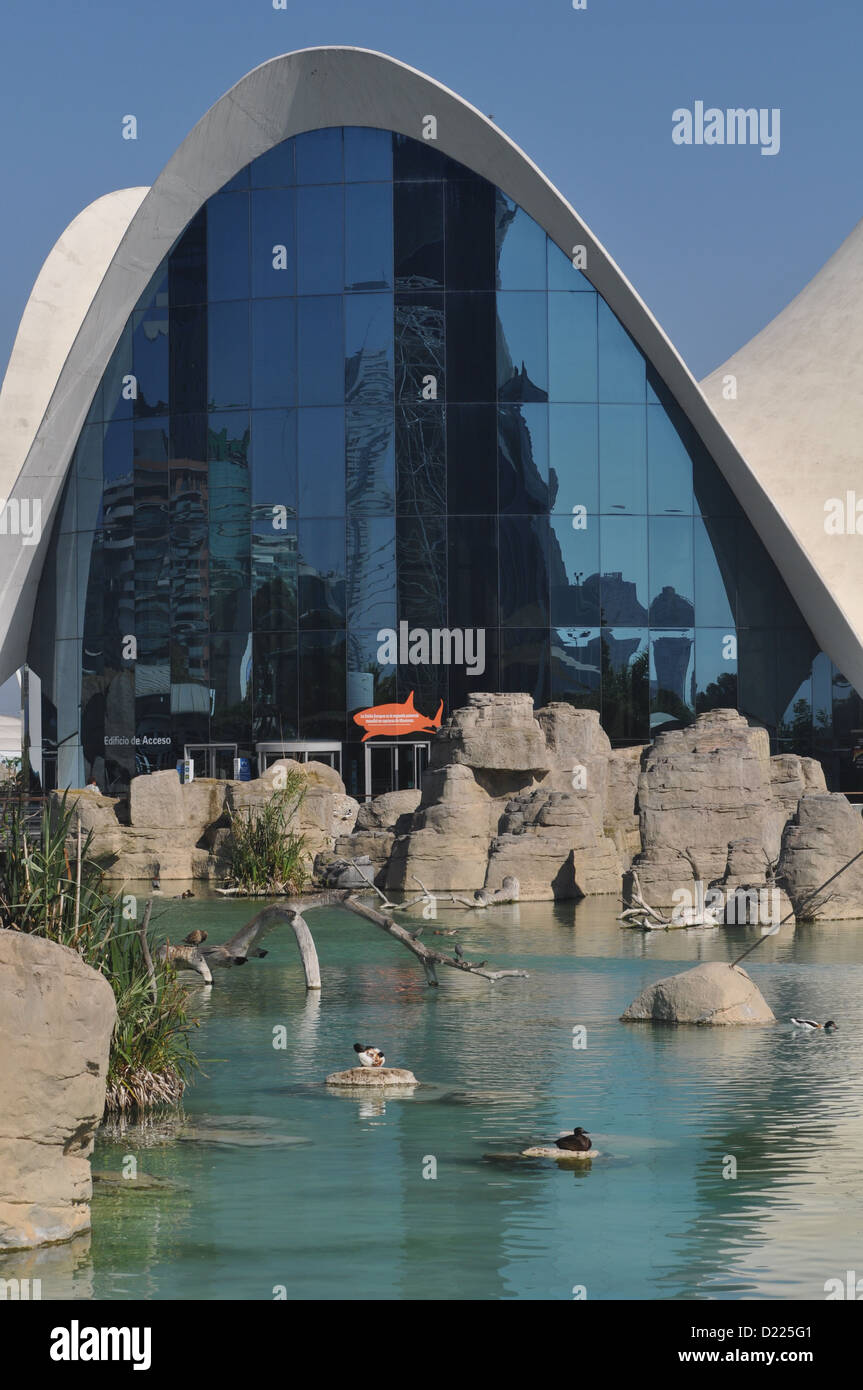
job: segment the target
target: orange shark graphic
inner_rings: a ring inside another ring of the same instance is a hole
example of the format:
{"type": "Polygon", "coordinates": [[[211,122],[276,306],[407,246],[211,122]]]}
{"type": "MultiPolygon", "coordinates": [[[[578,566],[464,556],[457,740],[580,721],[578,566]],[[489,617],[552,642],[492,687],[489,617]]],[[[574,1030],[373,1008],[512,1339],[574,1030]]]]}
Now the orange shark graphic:
{"type": "Polygon", "coordinates": [[[354,715],[354,722],[366,729],[362,742],[379,735],[395,736],[415,732],[433,732],[441,727],[443,706],[442,699],[436,715],[432,720],[416,710],[414,704],[414,694],[412,690],[403,704],[394,703],[368,708],[354,715]]]}

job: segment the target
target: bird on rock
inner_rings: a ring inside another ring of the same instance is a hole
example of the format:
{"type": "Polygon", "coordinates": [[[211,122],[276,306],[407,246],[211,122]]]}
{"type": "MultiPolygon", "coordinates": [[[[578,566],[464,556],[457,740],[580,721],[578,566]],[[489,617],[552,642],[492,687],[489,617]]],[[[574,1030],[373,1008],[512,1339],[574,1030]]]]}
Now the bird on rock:
{"type": "Polygon", "coordinates": [[[208,932],[197,929],[188,934],[184,939],[185,944],[192,945],[199,945],[206,941],[208,936],[208,932]]]}
{"type": "Polygon", "coordinates": [[[357,1054],[361,1066],[366,1068],[381,1067],[385,1066],[385,1056],[378,1048],[372,1045],[354,1043],[354,1050],[357,1054]]]}
{"type": "Polygon", "coordinates": [[[561,1137],[556,1140],[556,1147],[563,1150],[581,1152],[588,1152],[591,1148],[591,1138],[581,1127],[576,1127],[572,1133],[561,1137]]]}

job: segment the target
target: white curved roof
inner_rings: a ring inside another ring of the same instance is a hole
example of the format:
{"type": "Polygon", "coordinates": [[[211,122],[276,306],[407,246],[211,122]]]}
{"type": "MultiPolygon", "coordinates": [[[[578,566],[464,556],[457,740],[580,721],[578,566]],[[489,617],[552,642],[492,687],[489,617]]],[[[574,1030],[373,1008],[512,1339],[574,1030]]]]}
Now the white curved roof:
{"type": "MultiPolygon", "coordinates": [[[[293,134],[329,126],[371,126],[422,139],[424,117],[437,117],[437,148],[495,183],[536,220],[568,255],[576,244],[587,247],[587,275],[655,366],[694,425],[767,545],[820,641],[854,683],[863,689],[863,653],[859,629],[835,600],[758,473],[749,467],[709,407],[690,372],[643,302],[578,215],[527,156],[476,108],[424,74],[384,55],[357,48],[329,47],[301,51],[273,59],[250,72],[210,109],[186,139],[131,216],[90,303],[60,370],[55,359],[45,365],[41,393],[51,398],[22,463],[14,454],[0,472],[8,477],[19,462],[14,494],[43,497],[43,545],[24,548],[17,537],[0,536],[0,680],[22,663],[53,510],[94,391],[128,317],[160,261],[204,202],[250,161],[293,134]]],[[[17,371],[18,340],[9,371],[17,371]]],[[[111,197],[133,199],[140,189],[111,197]]]]}
{"type": "MultiPolygon", "coordinates": [[[[817,636],[823,623],[817,599],[793,572],[793,550],[803,553],[828,587],[859,647],[863,634],[863,535],[828,533],[825,529],[825,502],[839,498],[844,509],[848,490],[863,502],[863,220],[813,279],[777,317],[701,384],[704,394],[756,477],[775,500],[786,534],[777,535],[771,548],[802,611],[817,636]],[[723,383],[730,375],[736,379],[736,399],[724,399],[723,383]]],[[[863,690],[863,667],[858,652],[822,639],[822,644],[858,690],[863,690]]]]}

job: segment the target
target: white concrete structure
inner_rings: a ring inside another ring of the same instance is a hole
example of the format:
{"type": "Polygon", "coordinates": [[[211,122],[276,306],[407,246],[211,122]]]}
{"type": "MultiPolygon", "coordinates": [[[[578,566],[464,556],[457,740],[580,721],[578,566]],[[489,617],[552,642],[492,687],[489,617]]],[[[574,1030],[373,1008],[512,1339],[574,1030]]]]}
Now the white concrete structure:
{"type": "Polygon", "coordinates": [[[566,254],[585,246],[588,277],[654,365],[697,430],[758,532],[821,646],[859,689],[863,691],[863,597],[853,598],[854,538],[845,545],[817,543],[804,515],[807,506],[817,522],[823,493],[837,495],[854,484],[854,413],[837,426],[837,417],[860,393],[847,374],[859,374],[862,349],[858,312],[838,307],[842,295],[860,284],[861,241],[853,238],[788,312],[787,324],[739,365],[743,398],[727,409],[715,389],[721,373],[707,382],[707,399],[654,318],[590,230],[529,158],[476,108],[425,75],[391,58],[361,49],[335,47],[308,50],[275,58],[249,73],[212,107],[188,136],[150,190],[128,189],[95,202],[71,225],[49,257],[25,312],[0,400],[0,496],[42,500],[42,543],[24,546],[20,536],[0,534],[0,681],[23,662],[50,527],[70,458],[92,397],[131,311],[162,258],[204,202],[250,161],[292,135],[323,127],[346,125],[378,127],[422,140],[427,116],[437,119],[437,147],[497,185],[539,223],[566,254]],[[813,370],[804,340],[813,328],[819,334],[821,365],[802,385],[797,370],[813,370]],[[809,394],[811,429],[799,430],[798,391],[809,394]],[[831,456],[824,481],[806,481],[821,464],[814,440],[831,456]]]}

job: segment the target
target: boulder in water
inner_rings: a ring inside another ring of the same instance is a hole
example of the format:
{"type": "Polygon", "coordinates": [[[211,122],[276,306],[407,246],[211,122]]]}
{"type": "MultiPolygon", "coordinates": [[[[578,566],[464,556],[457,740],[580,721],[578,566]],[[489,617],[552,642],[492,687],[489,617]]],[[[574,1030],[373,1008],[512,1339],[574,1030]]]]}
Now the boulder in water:
{"type": "Polygon", "coordinates": [[[775,1022],[774,1015],[758,989],[744,969],[724,963],[715,962],[701,965],[658,981],[644,989],[622,1015],[622,1021],[650,1021],[712,1025],[758,1024],[775,1022]]]}
{"type": "Polygon", "coordinates": [[[334,1087],[349,1088],[359,1087],[414,1086],[419,1084],[414,1074],[406,1069],[391,1067],[357,1067],[334,1073],[327,1077],[326,1085],[334,1087]]]}

